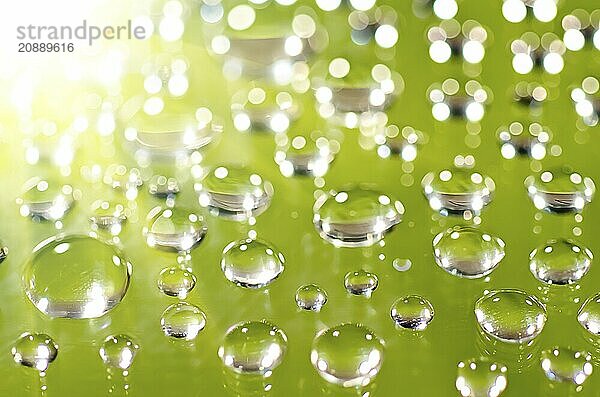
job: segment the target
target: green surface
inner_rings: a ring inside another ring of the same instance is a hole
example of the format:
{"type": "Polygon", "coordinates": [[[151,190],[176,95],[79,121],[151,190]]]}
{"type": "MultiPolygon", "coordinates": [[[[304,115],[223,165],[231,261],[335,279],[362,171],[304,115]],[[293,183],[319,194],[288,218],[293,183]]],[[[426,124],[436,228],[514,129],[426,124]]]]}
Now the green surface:
{"type": "MultiPolygon", "coordinates": [[[[458,20],[473,18],[489,29],[492,38],[477,78],[495,94],[480,127],[471,126],[469,134],[463,121],[433,122],[426,96],[427,87],[450,76],[466,82],[461,64],[435,65],[428,57],[425,30],[438,21],[433,17],[423,20],[413,17],[408,0],[396,6],[400,13],[400,37],[393,66],[404,78],[406,88],[387,114],[401,128],[407,124],[428,134],[429,142],[420,148],[412,170],[398,159],[384,160],[358,146],[358,132],[346,130],[342,148],[325,179],[327,188],[336,188],[350,183],[369,182],[406,206],[403,222],[387,235],[385,247],[335,248],[321,239],[311,223],[315,187],[311,178],[284,178],[272,158],[276,148],[271,134],[240,134],[232,128],[228,114],[229,97],[237,83],[226,87],[217,62],[204,52],[196,10],[188,22],[184,51],[191,63],[191,90],[187,100],[193,107],[204,101],[227,122],[221,140],[205,150],[203,165],[244,164],[274,184],[275,192],[271,206],[252,227],[207,215],[208,232],[204,241],[193,251],[190,265],[199,280],[185,301],[198,305],[208,317],[206,327],[192,343],[175,343],[164,336],[159,323],[164,308],[178,301],[161,293],[156,286],[160,270],[176,263],[176,255],[147,247],[141,232],[147,212],[161,201],[148,195],[145,184],[136,200],[137,206],[121,234],[123,251],[133,265],[132,283],[122,303],[107,315],[95,320],[48,319],[27,300],[21,284],[22,268],[34,245],[57,232],[51,223],[36,224],[20,216],[15,201],[22,183],[49,168],[25,166],[21,133],[15,116],[4,109],[0,139],[0,236],[9,247],[9,256],[0,266],[0,396],[34,396],[40,394],[36,371],[15,364],[9,350],[22,332],[42,332],[52,336],[59,346],[59,355],[46,374],[47,396],[98,396],[123,394],[123,385],[127,383],[129,396],[172,396],[262,395],[263,379],[227,373],[216,353],[228,328],[237,322],[266,319],[285,331],[289,342],[284,360],[266,382],[272,384],[268,396],[354,395],[322,380],[310,364],[311,343],[317,331],[349,321],[365,324],[386,342],[386,354],[381,371],[370,389],[378,396],[454,396],[457,362],[484,355],[487,344],[477,331],[472,307],[485,289],[520,288],[548,302],[548,323],[537,341],[531,360],[519,360],[523,352],[497,347],[495,359],[507,365],[508,386],[503,396],[568,396],[567,390],[552,391],[539,364],[539,351],[557,345],[595,352],[575,317],[581,303],[600,289],[600,271],[594,263],[578,289],[545,287],[531,275],[528,265],[529,252],[550,238],[572,238],[575,226],[583,232],[577,239],[599,255],[600,204],[596,201],[585,208],[580,224],[570,215],[538,214],[523,188],[523,180],[534,170],[566,163],[599,183],[597,128],[581,129],[568,92],[586,76],[599,74],[600,54],[596,49],[567,54],[563,71],[559,76],[527,75],[526,80],[544,82],[550,97],[537,117],[511,101],[512,85],[521,80],[511,69],[509,43],[528,30],[561,32],[560,17],[578,6],[592,9],[594,1],[562,1],[555,22],[509,24],[501,17],[500,2],[462,1],[459,6],[458,20]],[[457,154],[475,156],[476,168],[495,179],[496,196],[483,212],[481,227],[506,241],[506,257],[487,281],[462,279],[447,274],[434,263],[431,242],[435,234],[464,220],[433,214],[422,194],[420,180],[426,172],[449,167],[457,154]],[[281,250],[287,259],[284,273],[265,290],[242,289],[227,280],[219,267],[222,249],[231,241],[244,238],[251,229],[281,250]],[[495,130],[514,121],[528,122],[536,120],[553,131],[552,143],[562,146],[561,156],[548,156],[540,162],[525,159],[503,160],[499,151],[495,130]],[[396,330],[388,312],[398,297],[413,294],[425,296],[435,308],[435,317],[424,332],[417,335],[396,330]],[[98,351],[108,334],[129,334],[141,346],[125,381],[114,374],[109,380],[98,351]],[[346,293],[343,282],[345,273],[363,268],[379,275],[379,286],[370,299],[346,293]],[[320,312],[299,311],[293,298],[298,286],[313,282],[327,290],[328,302],[320,312]],[[394,258],[410,258],[413,264],[407,272],[398,272],[391,266],[394,258]]],[[[64,220],[64,233],[87,232],[91,202],[116,195],[106,185],[86,183],[80,175],[80,166],[116,162],[134,164],[118,143],[100,139],[91,128],[83,135],[68,180],[82,192],[82,198],[64,220]]],[[[40,91],[34,116],[69,123],[69,117],[57,112],[73,90],[40,91]]],[[[184,183],[176,204],[197,209],[197,200],[190,180],[184,183]]],[[[596,368],[578,396],[600,396],[600,366],[596,368]]],[[[127,75],[124,93],[132,94],[141,88],[141,77],[127,75]]],[[[341,31],[345,15],[323,18],[329,28],[341,31]]],[[[10,109],[4,94],[0,105],[10,109]]],[[[127,126],[119,123],[116,136],[127,126]]]]}

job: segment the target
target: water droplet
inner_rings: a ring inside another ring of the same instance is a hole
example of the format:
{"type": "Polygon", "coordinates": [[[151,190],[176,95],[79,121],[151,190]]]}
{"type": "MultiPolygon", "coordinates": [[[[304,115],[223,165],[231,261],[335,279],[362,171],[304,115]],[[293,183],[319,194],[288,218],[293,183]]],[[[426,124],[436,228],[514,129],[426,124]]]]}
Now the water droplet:
{"type": "Polygon", "coordinates": [[[45,240],[35,247],[32,255],[25,265],[23,273],[23,283],[26,294],[33,304],[42,312],[51,317],[80,318],[98,318],[119,304],[125,295],[130,281],[131,265],[115,247],[91,237],[80,235],[59,235],[45,240]]]}
{"type": "Polygon", "coordinates": [[[137,168],[133,168],[129,169],[125,166],[121,164],[110,164],[106,170],[103,179],[104,183],[110,186],[114,189],[121,191],[128,200],[134,200],[138,194],[138,189],[142,186],[143,182],[140,172],[137,168]]]}
{"type": "Polygon", "coordinates": [[[520,290],[514,289],[503,289],[489,292],[478,300],[475,304],[475,312],[476,318],[483,331],[488,335],[503,342],[516,343],[526,343],[537,337],[542,331],[547,319],[546,308],[536,297],[520,290]]]}
{"type": "Polygon", "coordinates": [[[578,313],[577,318],[582,327],[592,334],[600,336],[600,293],[595,294],[597,295],[592,296],[585,301],[582,305],[578,313]]]}
{"type": "Polygon", "coordinates": [[[274,191],[271,183],[262,179],[259,175],[244,168],[230,166],[226,167],[221,166],[214,169],[200,182],[195,184],[195,189],[199,196],[199,202],[202,207],[207,207],[212,214],[239,221],[243,221],[261,214],[269,207],[274,191]]]}
{"type": "Polygon", "coordinates": [[[538,280],[549,284],[560,285],[570,284],[578,282],[581,278],[587,274],[592,263],[593,255],[589,249],[575,241],[568,239],[553,239],[547,241],[545,244],[533,250],[530,255],[530,262],[529,266],[532,273],[538,280]]]}
{"type": "Polygon", "coordinates": [[[89,220],[92,226],[92,230],[97,231],[107,231],[114,236],[119,235],[125,222],[126,222],[129,211],[123,204],[101,200],[97,200],[92,205],[92,211],[93,213],[89,220]]]}
{"type": "Polygon", "coordinates": [[[325,330],[317,334],[313,342],[311,352],[311,362],[317,371],[326,381],[346,387],[367,386],[380,370],[384,357],[384,343],[370,330],[364,326],[350,323],[346,323],[325,330]]]}
{"type": "Polygon", "coordinates": [[[569,348],[554,347],[556,348],[542,351],[541,356],[541,366],[547,378],[552,381],[563,382],[571,382],[576,385],[582,385],[588,377],[592,374],[593,368],[591,361],[591,355],[583,351],[576,351],[569,348]]]}
{"type": "Polygon", "coordinates": [[[23,193],[17,200],[20,210],[20,214],[26,217],[30,217],[35,220],[43,220],[54,221],[62,219],[67,212],[71,209],[75,201],[74,189],[69,184],[62,184],[51,179],[45,179],[38,177],[33,177],[24,184],[23,193]]]}
{"type": "Polygon", "coordinates": [[[349,272],[345,275],[344,282],[345,287],[348,292],[354,295],[362,295],[368,297],[370,297],[377,288],[379,283],[377,275],[361,269],[361,270],[349,272]]]}
{"type": "Polygon", "coordinates": [[[310,284],[299,287],[296,292],[295,299],[297,305],[300,309],[319,312],[326,303],[328,299],[327,294],[323,289],[318,286],[314,284],[310,284]]]}
{"type": "Polygon", "coordinates": [[[269,243],[260,240],[245,239],[237,241],[234,241],[227,245],[224,250],[221,262],[221,268],[226,278],[241,287],[254,288],[262,288],[274,281],[283,272],[285,259],[281,253],[269,243]]]}
{"type": "Polygon", "coordinates": [[[299,116],[301,109],[298,102],[289,92],[283,91],[276,91],[272,89],[265,90],[260,87],[255,87],[249,90],[241,90],[235,93],[232,98],[231,109],[234,127],[239,131],[246,131],[250,130],[263,131],[271,131],[275,133],[283,133],[288,129],[291,122],[299,116]]]}
{"type": "Polygon", "coordinates": [[[50,336],[42,333],[23,333],[16,342],[11,352],[16,363],[36,369],[41,372],[45,372],[50,364],[55,360],[58,354],[58,346],[50,336]]]}
{"type": "Polygon", "coordinates": [[[487,205],[492,201],[495,185],[494,181],[489,177],[484,174],[469,169],[459,168],[449,170],[444,170],[438,173],[432,172],[426,174],[422,181],[422,187],[432,209],[438,211],[444,215],[460,213],[467,211],[478,213],[487,205]]]}
{"type": "Polygon", "coordinates": [[[392,265],[394,269],[400,272],[404,272],[409,270],[412,266],[412,261],[409,259],[407,259],[396,258],[392,261],[392,265]]]}
{"type": "Polygon", "coordinates": [[[440,267],[449,273],[458,277],[471,278],[480,278],[485,276],[492,272],[498,265],[505,255],[505,243],[500,238],[471,227],[456,226],[442,233],[438,234],[433,240],[433,248],[435,260],[440,267]]]}
{"type": "Polygon", "coordinates": [[[493,362],[486,358],[474,359],[459,362],[456,382],[456,386],[462,397],[499,397],[507,387],[507,377],[506,375],[507,369],[505,365],[499,363],[493,362]]]}
{"type": "Polygon", "coordinates": [[[148,184],[148,190],[151,195],[162,198],[172,196],[178,194],[180,191],[179,183],[177,179],[172,177],[167,178],[166,176],[162,175],[154,175],[150,180],[148,184]]]}
{"type": "Polygon", "coordinates": [[[179,252],[189,251],[200,243],[207,232],[207,228],[204,222],[204,218],[193,211],[181,208],[170,208],[164,209],[160,207],[155,207],[148,213],[148,226],[143,229],[147,244],[151,247],[156,247],[179,252]]]}
{"type": "Polygon", "coordinates": [[[433,306],[431,304],[427,299],[417,295],[412,295],[400,298],[394,302],[391,308],[391,317],[397,326],[415,331],[420,331],[425,330],[433,319],[435,314],[433,306]]]}
{"type": "Polygon", "coordinates": [[[317,199],[313,209],[314,213],[313,223],[322,238],[336,246],[343,247],[349,247],[370,246],[380,241],[388,231],[400,222],[405,209],[400,201],[393,200],[386,195],[377,191],[362,187],[352,187],[345,190],[323,194],[317,199]]]}
{"type": "Polygon", "coordinates": [[[275,154],[275,160],[279,167],[282,174],[287,177],[298,175],[310,175],[316,177],[321,177],[325,175],[329,169],[329,165],[334,159],[335,155],[339,149],[339,142],[334,140],[330,140],[322,134],[315,139],[313,135],[307,137],[299,135],[292,138],[288,138],[287,134],[280,134],[276,136],[278,148],[275,154]]]}
{"type": "Polygon", "coordinates": [[[0,239],[0,263],[1,263],[5,260],[8,255],[8,249],[6,245],[0,239]]]}
{"type": "Polygon", "coordinates": [[[226,367],[238,373],[251,374],[267,374],[281,364],[285,355],[287,348],[287,337],[283,330],[272,324],[264,320],[262,321],[252,321],[240,323],[233,326],[227,331],[222,344],[218,350],[218,355],[226,367]]]}
{"type": "Polygon", "coordinates": [[[169,306],[162,314],[160,322],[163,331],[166,336],[177,339],[183,339],[189,341],[194,340],[206,325],[206,317],[203,311],[196,306],[185,302],[179,302],[169,306]]]}
{"type": "Polygon", "coordinates": [[[126,370],[130,368],[139,349],[139,345],[134,342],[129,336],[122,334],[107,336],[99,350],[99,354],[104,364],[109,367],[126,370]]]}
{"type": "Polygon", "coordinates": [[[583,176],[567,167],[563,167],[545,171],[538,174],[529,176],[525,180],[525,186],[534,205],[538,209],[553,212],[560,212],[581,211],[587,203],[591,202],[595,192],[595,185],[591,178],[583,176]]]}
{"type": "Polygon", "coordinates": [[[160,272],[158,282],[158,287],[160,291],[169,296],[177,297],[180,299],[185,299],[189,293],[196,286],[196,276],[189,270],[176,267],[167,267],[160,272]]]}

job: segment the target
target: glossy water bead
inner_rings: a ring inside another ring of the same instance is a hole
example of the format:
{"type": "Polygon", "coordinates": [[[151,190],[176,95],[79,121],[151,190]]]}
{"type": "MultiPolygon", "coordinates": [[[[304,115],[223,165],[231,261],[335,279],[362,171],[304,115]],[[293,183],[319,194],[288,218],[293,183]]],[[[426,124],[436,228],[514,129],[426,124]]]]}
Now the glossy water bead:
{"type": "Polygon", "coordinates": [[[45,372],[50,364],[55,360],[58,354],[58,346],[52,338],[46,334],[42,333],[24,333],[19,338],[11,350],[14,361],[24,366],[33,368],[41,372],[45,372]]]}
{"type": "Polygon", "coordinates": [[[295,295],[295,300],[297,305],[300,309],[317,312],[320,311],[327,302],[328,299],[327,294],[322,288],[317,285],[313,284],[307,284],[309,285],[304,285],[298,288],[295,295]]]}
{"type": "Polygon", "coordinates": [[[285,259],[282,253],[269,243],[261,240],[245,239],[244,240],[234,241],[227,245],[224,250],[221,261],[221,268],[226,278],[239,286],[249,288],[261,288],[266,286],[279,277],[284,270],[285,259]]]}
{"type": "Polygon", "coordinates": [[[344,281],[344,285],[346,289],[350,294],[357,295],[362,295],[368,297],[370,297],[377,288],[379,284],[379,281],[377,275],[362,269],[361,270],[348,272],[345,276],[344,281]]]}
{"type": "Polygon", "coordinates": [[[534,205],[537,209],[553,212],[560,212],[581,211],[586,205],[592,201],[596,189],[593,181],[590,177],[585,177],[567,167],[564,167],[545,171],[539,174],[529,176],[525,180],[525,186],[529,195],[534,205]]]}
{"type": "Polygon", "coordinates": [[[531,273],[539,280],[548,284],[561,285],[576,283],[588,273],[592,263],[593,255],[591,251],[580,243],[570,239],[551,239],[531,252],[529,265],[531,273]]]}
{"type": "Polygon", "coordinates": [[[207,227],[202,216],[198,214],[194,211],[182,208],[168,208],[154,207],[147,216],[148,224],[143,230],[148,246],[181,252],[189,251],[200,243],[203,239],[207,231],[207,227]]]}
{"type": "Polygon", "coordinates": [[[104,341],[99,350],[99,354],[103,362],[107,367],[118,368],[124,370],[126,370],[130,368],[139,349],[139,345],[129,336],[122,334],[108,336],[104,341]]]}
{"type": "Polygon", "coordinates": [[[586,300],[582,305],[578,313],[577,318],[582,327],[584,327],[587,331],[596,336],[600,336],[600,293],[597,293],[586,300]]]}
{"type": "Polygon", "coordinates": [[[541,366],[544,373],[549,380],[559,382],[570,382],[576,385],[582,385],[593,372],[592,357],[588,352],[574,350],[570,348],[555,347],[541,352],[541,366]]]}
{"type": "Polygon", "coordinates": [[[160,272],[157,283],[158,289],[166,295],[183,299],[185,299],[195,286],[196,284],[196,277],[191,270],[179,268],[180,267],[166,267],[160,272]]]}
{"type": "Polygon", "coordinates": [[[184,302],[179,302],[169,306],[162,314],[160,322],[162,330],[166,336],[176,339],[181,339],[189,341],[194,340],[206,325],[206,317],[203,311],[195,305],[184,302]]]}
{"type": "Polygon", "coordinates": [[[433,319],[435,313],[432,304],[425,298],[418,295],[411,295],[400,298],[393,303],[390,312],[391,318],[398,327],[415,331],[420,331],[425,330],[433,319]]]}
{"type": "Polygon", "coordinates": [[[459,362],[455,385],[461,396],[466,397],[498,397],[503,393],[507,386],[507,367],[503,364],[497,363],[485,358],[473,359],[459,362]]]}
{"type": "Polygon", "coordinates": [[[34,177],[28,180],[23,187],[23,193],[16,200],[19,207],[19,211],[22,216],[29,217],[35,220],[41,220],[54,221],[62,219],[74,204],[78,194],[71,185],[62,183],[51,178],[34,177]]]}

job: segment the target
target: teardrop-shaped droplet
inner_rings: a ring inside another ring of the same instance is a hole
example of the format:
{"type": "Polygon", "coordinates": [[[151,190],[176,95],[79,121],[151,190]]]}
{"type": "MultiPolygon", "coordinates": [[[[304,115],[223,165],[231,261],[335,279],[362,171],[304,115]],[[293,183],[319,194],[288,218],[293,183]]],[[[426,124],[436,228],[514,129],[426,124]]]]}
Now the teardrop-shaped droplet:
{"type": "Polygon", "coordinates": [[[573,350],[569,348],[556,347],[541,352],[541,366],[544,373],[549,380],[559,382],[570,382],[576,385],[582,385],[593,372],[593,366],[591,361],[592,357],[588,352],[573,350]]]}
{"type": "Polygon", "coordinates": [[[130,368],[133,363],[138,350],[139,350],[139,345],[129,336],[122,334],[118,334],[116,335],[111,335],[106,338],[99,350],[99,354],[104,364],[108,367],[126,370],[130,368]]]}
{"type": "Polygon", "coordinates": [[[485,357],[481,359],[473,359],[459,362],[455,385],[461,396],[466,397],[498,397],[503,393],[507,386],[507,368],[505,365],[491,361],[485,357]]]}
{"type": "Polygon", "coordinates": [[[273,187],[271,183],[263,180],[261,176],[244,168],[230,166],[226,167],[222,166],[214,169],[201,181],[195,184],[195,189],[199,196],[199,202],[202,207],[207,207],[212,214],[239,221],[243,221],[261,214],[269,207],[273,193],[273,187]]]}
{"type": "Polygon", "coordinates": [[[283,330],[279,328],[275,325],[263,320],[264,321],[251,321],[239,323],[231,327],[227,332],[221,345],[218,350],[218,355],[226,367],[238,373],[249,374],[267,374],[281,364],[287,350],[287,337],[283,330]]]}
{"type": "Polygon", "coordinates": [[[361,325],[349,323],[345,323],[325,330],[317,334],[313,342],[311,352],[311,361],[318,374],[327,381],[345,387],[367,386],[377,374],[381,368],[384,357],[384,343],[369,329],[361,325]]]}
{"type": "Polygon", "coordinates": [[[162,329],[165,335],[172,338],[190,341],[195,339],[199,333],[206,325],[206,317],[203,311],[196,306],[185,302],[179,302],[169,306],[163,313],[160,321],[162,329]]]}
{"type": "Polygon", "coordinates": [[[327,294],[322,288],[314,284],[310,284],[299,287],[295,295],[295,300],[297,305],[300,309],[317,312],[321,310],[324,305],[326,304],[328,299],[327,294]]]}
{"type": "Polygon", "coordinates": [[[362,295],[368,297],[370,297],[377,288],[379,283],[377,275],[373,273],[361,269],[361,270],[349,272],[345,275],[344,282],[345,287],[348,292],[354,295],[362,295]]]}
{"type": "Polygon", "coordinates": [[[40,333],[24,333],[19,338],[11,350],[15,362],[27,367],[33,368],[41,372],[45,372],[50,364],[55,360],[58,354],[58,346],[52,338],[46,334],[40,333]]]}
{"type": "Polygon", "coordinates": [[[158,287],[160,291],[169,296],[177,297],[180,299],[185,299],[189,293],[196,286],[196,277],[190,270],[177,267],[167,267],[160,272],[158,280],[158,287]]]}
{"type": "Polygon", "coordinates": [[[425,195],[429,202],[431,208],[445,215],[470,211],[474,213],[478,213],[487,205],[492,201],[495,185],[494,181],[489,177],[479,172],[468,169],[458,168],[451,170],[444,170],[438,173],[432,172],[426,174],[422,181],[422,185],[425,195]]]}
{"type": "Polygon", "coordinates": [[[207,231],[207,227],[202,216],[193,211],[182,208],[167,208],[155,207],[148,213],[148,226],[144,228],[144,233],[147,243],[150,247],[154,247],[181,252],[189,251],[200,243],[204,237],[207,231]]]}
{"type": "Polygon", "coordinates": [[[591,202],[595,192],[595,184],[591,178],[583,176],[567,167],[563,167],[545,171],[539,174],[529,176],[525,180],[525,186],[529,195],[534,205],[537,209],[553,212],[563,212],[580,211],[584,208],[586,204],[591,202]]]}
{"type": "Polygon", "coordinates": [[[475,312],[476,318],[482,330],[488,335],[503,342],[516,343],[524,343],[533,340],[542,332],[547,319],[546,308],[538,298],[523,291],[515,289],[494,290],[481,297],[475,304],[475,312]]]}
{"type": "Polygon", "coordinates": [[[561,285],[576,283],[587,274],[592,264],[593,254],[589,249],[577,242],[569,239],[551,239],[541,246],[533,250],[530,255],[530,271],[538,280],[548,284],[561,285]]]}
{"type": "Polygon", "coordinates": [[[370,246],[380,241],[385,235],[389,231],[400,222],[404,212],[404,207],[400,201],[394,200],[380,192],[362,187],[352,187],[341,191],[322,194],[316,201],[313,209],[314,213],[313,221],[316,228],[322,238],[338,247],[351,247],[370,246]]]}
{"type": "Polygon", "coordinates": [[[269,243],[259,240],[245,239],[232,242],[225,247],[221,261],[221,268],[226,278],[230,281],[242,287],[253,288],[262,288],[274,281],[283,272],[284,268],[285,259],[282,253],[280,252],[269,243]]]}
{"type": "Polygon", "coordinates": [[[39,177],[33,177],[24,184],[22,195],[16,200],[19,206],[20,214],[26,217],[30,217],[35,220],[41,220],[54,221],[62,219],[67,212],[71,209],[75,202],[75,193],[71,185],[60,183],[51,179],[46,179],[39,177]]]}
{"type": "Polygon", "coordinates": [[[81,235],[53,236],[35,247],[32,255],[24,266],[23,283],[26,294],[33,304],[43,313],[51,317],[80,318],[94,318],[102,316],[120,303],[128,289],[131,271],[131,265],[115,247],[95,238],[81,235]]]}
{"type": "Polygon", "coordinates": [[[582,305],[578,313],[577,318],[582,327],[583,327],[589,332],[594,335],[600,336],[600,293],[597,293],[586,300],[582,305]]]}
{"type": "Polygon", "coordinates": [[[449,273],[458,277],[473,278],[480,278],[485,276],[492,272],[498,265],[505,255],[505,243],[498,237],[471,227],[456,226],[442,233],[438,234],[433,241],[433,248],[435,260],[440,267],[449,273]]]}
{"type": "Polygon", "coordinates": [[[432,304],[425,298],[418,295],[412,295],[400,298],[393,303],[390,313],[392,319],[397,326],[415,331],[420,331],[425,330],[433,319],[435,313],[432,304]]]}

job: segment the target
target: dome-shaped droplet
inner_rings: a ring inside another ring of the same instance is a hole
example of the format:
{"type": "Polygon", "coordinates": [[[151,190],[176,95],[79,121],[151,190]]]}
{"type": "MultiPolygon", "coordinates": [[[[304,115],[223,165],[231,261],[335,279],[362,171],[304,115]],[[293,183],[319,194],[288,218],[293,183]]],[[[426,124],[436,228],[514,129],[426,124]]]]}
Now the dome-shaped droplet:
{"type": "Polygon", "coordinates": [[[489,177],[479,172],[468,169],[459,168],[451,170],[444,170],[438,173],[432,172],[426,174],[422,181],[422,185],[425,195],[429,202],[431,208],[445,215],[453,213],[461,213],[467,211],[478,213],[488,204],[492,201],[495,185],[494,181],[489,177]]]}
{"type": "Polygon", "coordinates": [[[58,346],[50,336],[42,333],[25,333],[19,337],[11,351],[14,361],[22,365],[36,369],[41,372],[46,371],[48,367],[56,358],[58,354],[58,346]]]}
{"type": "Polygon", "coordinates": [[[440,267],[449,273],[458,277],[473,278],[480,278],[485,276],[492,272],[498,265],[505,255],[505,243],[498,237],[471,227],[457,226],[437,235],[433,240],[433,248],[435,260],[440,267]]]}
{"type": "Polygon", "coordinates": [[[493,362],[488,359],[473,359],[459,362],[455,385],[461,396],[468,397],[499,397],[507,387],[507,369],[505,365],[499,363],[493,362]]]}
{"type": "Polygon", "coordinates": [[[83,318],[95,318],[103,315],[121,302],[129,286],[131,265],[115,247],[97,239],[81,235],[55,236],[43,241],[35,247],[32,255],[24,267],[23,282],[26,295],[39,310],[50,317],[83,318]]]}
{"type": "Polygon", "coordinates": [[[71,209],[75,201],[75,194],[71,185],[60,183],[51,179],[46,179],[39,177],[33,177],[24,184],[22,195],[17,200],[21,216],[31,217],[36,220],[43,220],[54,221],[62,219],[67,212],[71,209]]]}
{"type": "Polygon", "coordinates": [[[129,369],[133,363],[138,350],[139,350],[139,345],[133,341],[133,339],[126,335],[122,334],[111,335],[106,338],[99,350],[99,354],[104,364],[108,367],[117,368],[125,370],[129,369]]]}
{"type": "Polygon", "coordinates": [[[593,255],[589,249],[577,242],[569,239],[553,239],[547,241],[545,244],[533,250],[530,255],[530,262],[529,266],[532,273],[538,280],[549,284],[562,285],[576,283],[588,272],[592,263],[593,255]]]}
{"type": "Polygon", "coordinates": [[[381,192],[361,187],[353,187],[342,191],[323,194],[317,199],[313,209],[314,213],[313,221],[316,228],[322,238],[336,246],[343,247],[371,246],[381,240],[387,232],[400,222],[405,209],[400,201],[393,200],[381,192]]]}
{"type": "Polygon", "coordinates": [[[314,339],[311,351],[311,361],[319,375],[329,382],[346,387],[366,386],[376,376],[380,369],[384,358],[384,343],[370,330],[364,326],[350,323],[346,323],[322,331],[314,339]]]}
{"type": "Polygon", "coordinates": [[[89,219],[93,230],[96,231],[106,231],[113,235],[117,235],[121,232],[123,225],[126,221],[130,210],[122,204],[103,200],[97,200],[92,205],[92,214],[89,219]]]}
{"type": "Polygon", "coordinates": [[[261,176],[244,168],[230,166],[226,167],[221,166],[210,171],[203,180],[195,184],[195,189],[199,196],[199,202],[202,207],[207,207],[213,214],[240,221],[256,216],[264,212],[270,204],[273,193],[273,187],[271,183],[263,180],[261,176]]]}
{"type": "Polygon", "coordinates": [[[477,321],[484,332],[494,338],[504,342],[515,343],[524,343],[534,339],[542,332],[547,319],[546,308],[536,297],[520,290],[514,289],[503,289],[490,292],[475,302],[475,313],[477,321]]]}
{"type": "Polygon", "coordinates": [[[179,252],[189,251],[200,243],[208,230],[202,216],[190,210],[179,208],[167,208],[155,207],[148,213],[148,226],[143,229],[147,244],[151,247],[156,247],[179,252]]]}
{"type": "Polygon", "coordinates": [[[182,339],[190,341],[196,338],[200,331],[202,331],[206,325],[206,317],[203,311],[196,306],[185,302],[181,302],[170,305],[163,313],[160,321],[163,332],[166,336],[178,339],[182,339]]]}
{"type": "Polygon", "coordinates": [[[435,314],[433,306],[426,298],[416,295],[412,295],[400,298],[393,303],[390,313],[392,319],[397,326],[415,331],[421,331],[425,329],[433,319],[435,314]]]}
{"type": "Polygon", "coordinates": [[[582,327],[592,334],[600,336],[600,293],[595,294],[597,295],[592,296],[585,301],[582,305],[578,313],[577,318],[582,327]]]}
{"type": "Polygon", "coordinates": [[[8,247],[4,244],[2,240],[0,240],[0,263],[1,263],[5,260],[8,255],[8,247]]]}
{"type": "Polygon", "coordinates": [[[328,297],[326,292],[320,287],[314,284],[310,284],[299,287],[295,295],[295,300],[297,305],[300,309],[318,312],[327,302],[328,297]]]}
{"type": "Polygon", "coordinates": [[[167,267],[160,272],[158,280],[158,289],[166,295],[176,297],[180,299],[185,299],[189,293],[196,286],[196,277],[190,270],[177,267],[167,267]]]}
{"type": "Polygon", "coordinates": [[[123,193],[128,200],[134,200],[138,194],[138,189],[142,186],[143,182],[140,171],[139,169],[135,168],[128,169],[125,165],[119,164],[112,164],[107,167],[102,181],[114,189],[123,193]]]}
{"type": "Polygon", "coordinates": [[[345,276],[344,281],[344,286],[348,292],[354,295],[361,295],[365,296],[370,297],[377,288],[379,283],[377,275],[373,273],[360,269],[362,270],[348,272],[345,276]]]}
{"type": "Polygon", "coordinates": [[[298,117],[301,111],[300,105],[297,99],[288,92],[276,90],[272,88],[266,90],[260,87],[254,87],[249,90],[243,89],[237,92],[232,96],[231,107],[232,120],[235,128],[239,131],[270,131],[276,133],[284,133],[289,127],[292,121],[298,117]]]}
{"type": "Polygon", "coordinates": [[[272,324],[266,321],[250,321],[237,324],[233,326],[227,331],[222,344],[218,350],[218,355],[226,367],[238,373],[253,374],[265,374],[273,370],[282,363],[287,349],[287,337],[283,330],[272,324]]]}
{"type": "Polygon", "coordinates": [[[591,362],[592,357],[588,352],[573,350],[569,348],[556,347],[541,352],[541,366],[544,373],[549,380],[559,382],[570,382],[576,385],[581,385],[593,373],[593,366],[591,362]]]}
{"type": "Polygon", "coordinates": [[[172,177],[168,177],[163,175],[154,175],[148,183],[148,190],[151,195],[162,198],[172,196],[178,194],[180,191],[179,183],[177,179],[172,177]]]}
{"type": "Polygon", "coordinates": [[[221,268],[226,278],[236,284],[242,287],[253,288],[261,288],[271,283],[283,272],[284,268],[285,259],[282,253],[280,252],[269,243],[259,240],[245,239],[232,242],[225,247],[221,261],[221,268]]]}
{"type": "Polygon", "coordinates": [[[539,174],[529,176],[525,180],[525,186],[534,205],[537,209],[555,212],[581,211],[587,203],[591,202],[595,192],[595,185],[592,179],[588,177],[584,177],[578,173],[573,171],[567,167],[564,167],[545,171],[539,174]]]}
{"type": "Polygon", "coordinates": [[[291,139],[285,134],[279,134],[276,138],[278,148],[275,154],[275,160],[279,167],[282,174],[287,177],[298,175],[309,175],[317,177],[321,177],[325,175],[329,169],[329,165],[334,159],[335,155],[339,149],[339,142],[322,135],[315,139],[312,135],[307,137],[301,135],[295,136],[291,139]]]}

